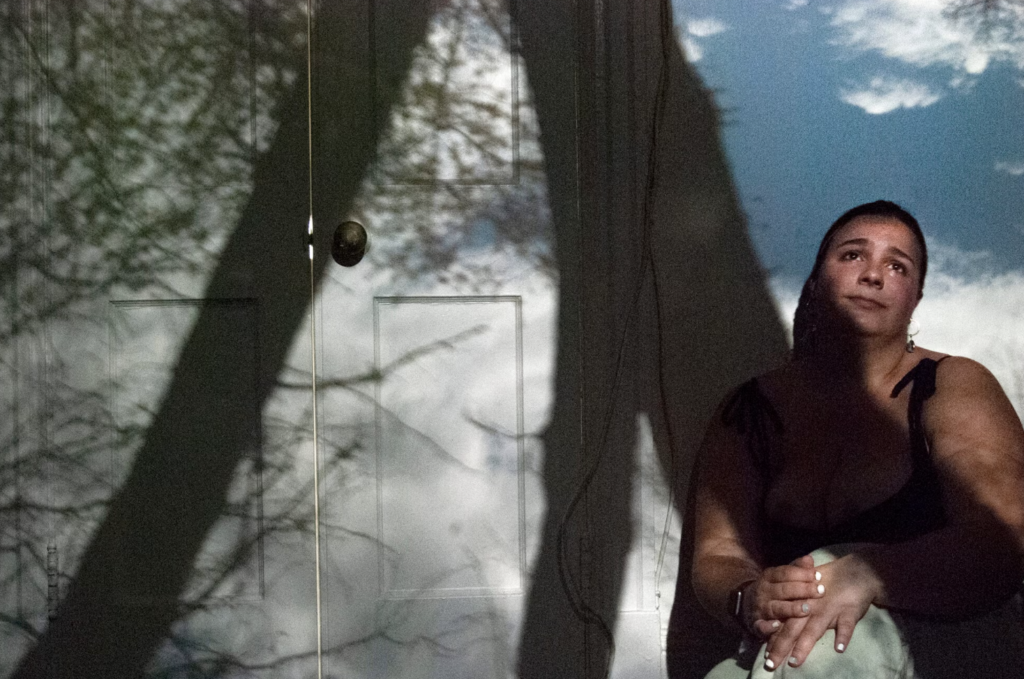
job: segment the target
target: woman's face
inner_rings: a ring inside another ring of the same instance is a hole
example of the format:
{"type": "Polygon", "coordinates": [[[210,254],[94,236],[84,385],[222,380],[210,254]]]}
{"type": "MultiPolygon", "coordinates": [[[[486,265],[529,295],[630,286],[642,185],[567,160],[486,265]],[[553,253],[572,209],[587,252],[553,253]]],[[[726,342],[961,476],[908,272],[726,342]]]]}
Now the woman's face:
{"type": "Polygon", "coordinates": [[[865,335],[904,335],[912,313],[919,301],[922,253],[914,235],[908,227],[895,218],[866,216],[857,218],[838,230],[831,240],[819,273],[819,290],[839,323],[855,333],[865,335]]]}

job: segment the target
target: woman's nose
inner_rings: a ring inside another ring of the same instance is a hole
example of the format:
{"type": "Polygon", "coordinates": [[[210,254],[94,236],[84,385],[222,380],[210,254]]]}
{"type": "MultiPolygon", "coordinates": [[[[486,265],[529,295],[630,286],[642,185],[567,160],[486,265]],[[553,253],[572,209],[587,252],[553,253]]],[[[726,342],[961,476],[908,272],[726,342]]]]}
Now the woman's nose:
{"type": "Polygon", "coordinates": [[[882,287],[884,279],[879,270],[874,266],[867,266],[862,272],[860,279],[860,282],[877,287],[882,287]]]}

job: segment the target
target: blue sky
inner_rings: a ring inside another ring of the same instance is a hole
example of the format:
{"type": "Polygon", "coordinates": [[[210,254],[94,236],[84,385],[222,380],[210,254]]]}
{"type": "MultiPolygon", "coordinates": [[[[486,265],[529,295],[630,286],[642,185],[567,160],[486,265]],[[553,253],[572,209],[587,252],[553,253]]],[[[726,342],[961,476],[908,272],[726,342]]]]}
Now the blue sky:
{"type": "Polygon", "coordinates": [[[987,254],[969,260],[992,274],[1024,269],[1024,19],[985,38],[974,27],[943,16],[944,0],[838,0],[834,3],[799,0],[673,0],[678,30],[690,58],[724,110],[726,149],[762,262],[778,280],[801,279],[809,269],[819,237],[830,222],[849,206],[884,197],[903,204],[920,219],[931,244],[947,247],[947,254],[963,251],[987,254]]]}

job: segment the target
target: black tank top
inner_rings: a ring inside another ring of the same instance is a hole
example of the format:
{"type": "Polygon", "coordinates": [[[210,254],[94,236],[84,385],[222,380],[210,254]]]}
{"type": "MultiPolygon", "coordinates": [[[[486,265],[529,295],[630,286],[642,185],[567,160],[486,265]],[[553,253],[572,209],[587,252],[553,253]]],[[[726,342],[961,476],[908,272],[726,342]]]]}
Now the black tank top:
{"type": "MultiPolygon", "coordinates": [[[[763,541],[762,548],[766,566],[782,565],[823,546],[855,542],[891,544],[910,540],[945,526],[947,521],[938,474],[931,459],[921,420],[924,402],[935,393],[936,368],[939,362],[925,357],[897,383],[890,396],[894,398],[909,384],[913,384],[909,398],[908,417],[912,470],[910,478],[896,493],[880,503],[826,529],[820,530],[801,528],[768,518],[762,502],[761,521],[763,541]]],[[[745,438],[748,451],[768,486],[770,481],[769,446],[772,438],[781,433],[783,426],[781,419],[770,402],[761,391],[755,377],[740,387],[723,410],[722,420],[725,425],[736,428],[745,438]]]]}

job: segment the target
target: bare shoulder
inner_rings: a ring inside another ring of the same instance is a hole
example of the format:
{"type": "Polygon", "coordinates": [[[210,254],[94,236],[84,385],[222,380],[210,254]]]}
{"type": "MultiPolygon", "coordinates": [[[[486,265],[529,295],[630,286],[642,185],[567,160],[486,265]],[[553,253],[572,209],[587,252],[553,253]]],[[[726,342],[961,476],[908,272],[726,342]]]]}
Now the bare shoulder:
{"type": "Polygon", "coordinates": [[[953,523],[996,520],[1013,535],[1017,550],[1024,552],[1024,429],[1017,414],[996,378],[981,364],[968,358],[951,356],[941,361],[936,373],[936,392],[926,403],[923,414],[923,423],[932,456],[942,479],[947,513],[953,523]]]}
{"type": "Polygon", "coordinates": [[[744,393],[749,394],[748,389],[754,387],[755,391],[761,395],[770,397],[774,393],[778,391],[780,383],[784,381],[789,363],[766,372],[755,375],[740,383],[733,385],[724,395],[718,403],[710,425],[721,424],[725,412],[729,410],[744,393]]]}
{"type": "Polygon", "coordinates": [[[724,460],[742,467],[750,460],[747,451],[747,433],[753,422],[765,416],[775,418],[775,396],[778,388],[779,374],[784,371],[784,367],[757,375],[729,389],[718,404],[705,430],[702,458],[705,464],[719,464],[724,460]]]}
{"type": "Polygon", "coordinates": [[[936,371],[936,391],[924,411],[924,424],[927,431],[934,437],[938,452],[944,450],[954,450],[962,447],[985,448],[985,443],[995,444],[1000,448],[1019,448],[1024,440],[1024,430],[1013,406],[995,376],[982,364],[966,357],[948,356],[941,361],[936,371]],[[948,442],[955,442],[961,445],[942,445],[948,442]]]}
{"type": "Polygon", "coordinates": [[[935,399],[936,403],[959,402],[961,406],[968,406],[976,402],[980,404],[993,401],[1005,401],[1009,405],[1006,395],[996,377],[981,363],[966,357],[949,355],[940,357],[936,375],[936,390],[935,399]]]}

